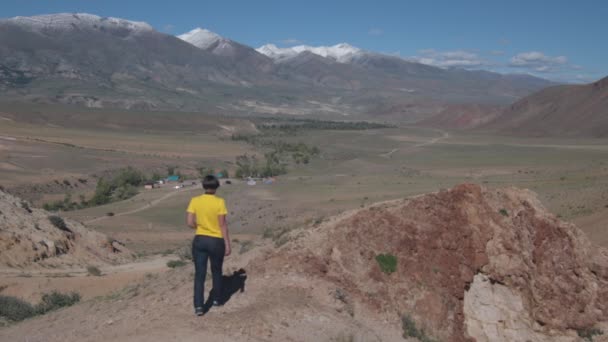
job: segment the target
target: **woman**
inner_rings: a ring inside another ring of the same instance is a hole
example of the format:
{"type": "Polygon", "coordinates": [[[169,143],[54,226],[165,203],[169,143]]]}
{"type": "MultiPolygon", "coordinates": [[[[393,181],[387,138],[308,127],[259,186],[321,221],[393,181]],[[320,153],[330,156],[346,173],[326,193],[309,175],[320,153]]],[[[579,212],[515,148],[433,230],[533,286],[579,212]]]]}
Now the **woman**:
{"type": "Polygon", "coordinates": [[[221,184],[215,176],[209,175],[203,178],[202,185],[205,191],[203,195],[192,198],[187,209],[187,225],[196,230],[194,239],[192,243],[192,255],[195,266],[194,289],[194,306],[196,315],[201,317],[204,313],[204,286],[207,270],[207,260],[210,260],[213,284],[213,289],[210,294],[213,305],[221,305],[222,295],[222,267],[224,256],[230,255],[231,251],[229,235],[226,220],[227,211],[224,199],[214,195],[221,184]]]}

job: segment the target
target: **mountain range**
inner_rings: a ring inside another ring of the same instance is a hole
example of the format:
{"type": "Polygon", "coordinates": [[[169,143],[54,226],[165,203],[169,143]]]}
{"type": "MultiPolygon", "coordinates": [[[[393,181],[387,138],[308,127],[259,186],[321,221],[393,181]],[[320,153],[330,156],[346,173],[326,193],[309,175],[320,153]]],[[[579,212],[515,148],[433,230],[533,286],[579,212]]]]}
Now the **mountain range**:
{"type": "Polygon", "coordinates": [[[384,114],[387,108],[417,107],[416,115],[405,114],[398,119],[409,121],[435,113],[447,103],[477,103],[491,105],[504,105],[554,83],[527,75],[506,75],[485,71],[470,71],[462,69],[443,69],[410,61],[397,57],[367,51],[345,44],[326,47],[297,46],[283,49],[269,44],[256,49],[199,28],[177,37],[159,32],[146,23],[86,14],[63,14],[20,17],[0,20],[0,100],[79,104],[91,107],[111,107],[150,110],[161,109],[214,112],[231,114],[264,113],[271,107],[273,113],[282,113],[286,104],[293,112],[376,117],[384,114]]]}

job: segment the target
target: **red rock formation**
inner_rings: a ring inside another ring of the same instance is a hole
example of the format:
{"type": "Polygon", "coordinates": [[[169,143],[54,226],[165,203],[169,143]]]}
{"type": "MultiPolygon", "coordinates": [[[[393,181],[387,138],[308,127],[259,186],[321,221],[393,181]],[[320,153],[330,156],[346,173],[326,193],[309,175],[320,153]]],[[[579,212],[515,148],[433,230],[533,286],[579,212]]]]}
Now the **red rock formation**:
{"type": "Polygon", "coordinates": [[[298,271],[333,282],[353,299],[381,312],[390,312],[396,317],[407,313],[433,337],[447,341],[463,341],[528,338],[533,341],[570,340],[576,339],[575,329],[588,328],[608,319],[608,259],[606,251],[594,248],[581,231],[573,225],[561,221],[547,211],[530,191],[517,189],[489,190],[476,185],[464,184],[452,189],[410,199],[382,203],[344,216],[310,231],[262,263],[252,263],[261,268],[274,268],[287,262],[298,271]],[[390,253],[398,258],[397,271],[391,274],[383,274],[374,257],[382,253],[390,253]]]}

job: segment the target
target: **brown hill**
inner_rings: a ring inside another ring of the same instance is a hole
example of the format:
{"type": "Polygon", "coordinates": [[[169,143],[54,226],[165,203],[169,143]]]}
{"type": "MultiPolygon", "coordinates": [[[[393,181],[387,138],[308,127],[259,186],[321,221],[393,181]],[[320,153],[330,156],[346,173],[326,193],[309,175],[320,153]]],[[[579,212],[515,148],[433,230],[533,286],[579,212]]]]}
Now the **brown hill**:
{"type": "Polygon", "coordinates": [[[143,340],[149,341],[211,339],[238,341],[402,341],[402,317],[409,316],[409,334],[445,341],[580,341],[577,331],[582,334],[593,326],[606,329],[608,318],[608,251],[594,248],[579,229],[549,214],[530,191],[517,189],[489,190],[476,185],[461,185],[452,189],[413,198],[382,203],[344,214],[307,229],[294,231],[282,237],[281,241],[290,240],[277,251],[272,248],[258,249],[240,256],[231,257],[227,268],[244,266],[248,274],[246,281],[236,273],[226,277],[232,298],[223,307],[213,309],[201,319],[191,313],[192,267],[174,271],[131,288],[109,299],[92,301],[0,330],[0,338],[57,341],[143,340]],[[382,272],[376,259],[378,254],[391,254],[397,258],[396,271],[388,274],[382,272]],[[239,292],[243,281],[246,285],[244,292],[239,292]]]}
{"type": "Polygon", "coordinates": [[[417,122],[417,125],[439,128],[446,129],[471,129],[485,124],[496,118],[501,113],[501,107],[488,105],[468,104],[458,104],[456,105],[448,105],[437,114],[427,119],[417,122]]]}
{"type": "Polygon", "coordinates": [[[132,259],[132,255],[120,242],[110,239],[104,235],[89,229],[77,222],[59,217],[44,210],[30,207],[28,203],[0,190],[0,268],[26,268],[49,267],[56,268],[93,265],[102,265],[127,261],[132,259]]]}
{"type": "Polygon", "coordinates": [[[594,83],[583,85],[571,85],[550,87],[522,99],[509,107],[496,119],[483,127],[503,133],[530,136],[561,136],[584,137],[608,137],[608,77],[594,83]]]}

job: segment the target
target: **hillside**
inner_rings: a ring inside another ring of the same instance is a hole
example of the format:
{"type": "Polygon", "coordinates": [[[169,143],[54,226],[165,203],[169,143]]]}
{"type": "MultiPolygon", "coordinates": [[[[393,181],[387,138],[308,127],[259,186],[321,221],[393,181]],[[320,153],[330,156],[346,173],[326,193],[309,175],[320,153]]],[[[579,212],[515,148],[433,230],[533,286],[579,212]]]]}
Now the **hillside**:
{"type": "Polygon", "coordinates": [[[7,340],[19,339],[57,341],[145,340],[149,341],[192,340],[202,337],[235,341],[401,341],[404,331],[411,339],[453,341],[580,341],[579,335],[594,327],[606,330],[608,319],[608,250],[595,248],[577,227],[558,219],[547,211],[530,191],[511,188],[492,191],[469,183],[451,189],[411,198],[380,203],[334,217],[308,227],[283,234],[277,241],[278,249],[268,246],[230,257],[226,266],[227,303],[198,319],[191,311],[192,270],[190,266],[155,277],[107,298],[93,300],[0,330],[0,338],[7,340]],[[397,259],[394,273],[383,273],[376,259],[379,254],[389,254],[397,259]],[[248,274],[232,272],[243,267],[248,274]],[[81,317],[96,317],[92,321],[81,317]]]}
{"type": "Polygon", "coordinates": [[[518,101],[503,111],[499,116],[482,128],[492,130],[505,134],[512,134],[524,136],[552,136],[559,137],[563,136],[576,137],[608,137],[608,77],[593,83],[584,85],[572,85],[551,87],[540,91],[518,101]]]}
{"type": "Polygon", "coordinates": [[[169,110],[249,114],[252,109],[242,104],[257,101],[270,108],[263,113],[273,113],[273,109],[285,104],[293,108],[325,115],[327,104],[340,107],[339,111],[352,115],[378,116],[379,109],[404,102],[417,104],[452,103],[476,103],[505,104],[554,83],[541,79],[458,69],[444,69],[413,62],[401,58],[369,52],[343,43],[333,47],[307,47],[288,54],[287,58],[271,49],[255,49],[203,29],[196,29],[177,37],[160,32],[145,23],[81,13],[61,13],[29,17],[18,17],[0,20],[0,100],[68,104],[100,108],[122,108],[140,110],[169,110]]]}
{"type": "Polygon", "coordinates": [[[451,129],[460,130],[476,128],[496,118],[501,112],[501,107],[496,106],[472,105],[449,105],[444,108],[437,114],[416,123],[417,125],[445,129],[451,129]]]}
{"type": "Polygon", "coordinates": [[[24,269],[84,267],[90,265],[104,265],[129,261],[133,259],[132,254],[118,241],[113,240],[102,234],[85,227],[80,223],[70,220],[61,218],[44,210],[30,207],[28,203],[0,190],[0,268],[24,269]]]}

